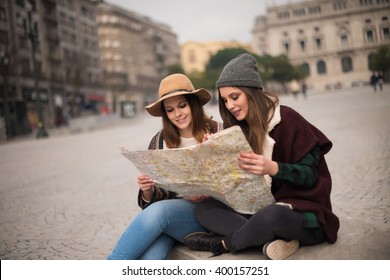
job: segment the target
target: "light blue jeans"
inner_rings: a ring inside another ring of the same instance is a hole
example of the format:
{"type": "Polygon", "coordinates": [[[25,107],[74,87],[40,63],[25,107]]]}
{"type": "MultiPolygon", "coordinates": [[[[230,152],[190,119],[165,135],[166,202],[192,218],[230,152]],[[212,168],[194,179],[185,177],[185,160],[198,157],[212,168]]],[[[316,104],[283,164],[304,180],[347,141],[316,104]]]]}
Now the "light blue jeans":
{"type": "Polygon", "coordinates": [[[200,225],[196,220],[194,216],[194,212],[196,204],[184,199],[171,199],[156,202],[152,204],[138,214],[129,225],[117,243],[113,251],[108,257],[108,259],[126,260],[161,260],[166,258],[170,250],[175,244],[175,240],[183,242],[185,236],[194,232],[206,232],[207,230],[200,225]]]}

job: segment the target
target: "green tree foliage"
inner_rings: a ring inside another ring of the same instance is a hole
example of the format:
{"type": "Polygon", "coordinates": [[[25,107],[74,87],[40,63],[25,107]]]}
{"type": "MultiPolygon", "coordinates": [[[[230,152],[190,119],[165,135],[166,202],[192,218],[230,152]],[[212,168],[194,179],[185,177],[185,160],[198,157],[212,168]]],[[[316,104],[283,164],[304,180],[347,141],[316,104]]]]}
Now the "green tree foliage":
{"type": "MultiPolygon", "coordinates": [[[[305,78],[308,74],[304,72],[303,66],[293,66],[289,61],[288,57],[284,55],[274,57],[269,55],[259,56],[255,54],[251,53],[256,59],[259,65],[259,72],[263,82],[266,86],[267,81],[271,81],[279,83],[283,85],[294,79],[301,80],[305,78]]],[[[231,60],[240,54],[249,52],[242,48],[228,48],[218,51],[213,57],[212,55],[203,73],[194,73],[190,74],[190,78],[196,87],[201,87],[213,90],[215,88],[215,84],[224,66],[231,60]]]]}
{"type": "MultiPolygon", "coordinates": [[[[210,59],[206,67],[201,79],[199,81],[202,86],[209,89],[215,89],[215,84],[224,66],[231,60],[236,57],[240,54],[249,52],[242,48],[228,48],[219,51],[213,56],[210,59]]],[[[251,54],[255,56],[257,55],[251,54]]]]}
{"type": "Polygon", "coordinates": [[[298,80],[302,80],[306,79],[309,75],[310,74],[306,71],[308,70],[304,68],[303,64],[301,65],[295,66],[294,69],[295,67],[296,79],[298,80]]]}
{"type": "Polygon", "coordinates": [[[185,73],[181,65],[182,64],[174,64],[176,65],[172,65],[168,67],[168,71],[167,75],[178,73],[182,73],[183,74],[185,73]]]}
{"type": "Polygon", "coordinates": [[[222,70],[223,67],[231,60],[236,57],[240,54],[245,53],[248,51],[242,48],[228,48],[219,51],[213,56],[210,58],[209,62],[206,66],[206,71],[209,70],[222,70]]]}
{"type": "Polygon", "coordinates": [[[270,72],[270,80],[278,82],[283,83],[290,81],[295,78],[295,69],[290,63],[287,57],[283,55],[279,55],[281,56],[271,57],[268,60],[268,64],[267,66],[270,72]]]}
{"type": "Polygon", "coordinates": [[[378,49],[378,50],[376,54],[375,54],[370,62],[370,69],[373,70],[380,71],[384,73],[390,69],[390,47],[388,46],[383,46],[378,49]]]}

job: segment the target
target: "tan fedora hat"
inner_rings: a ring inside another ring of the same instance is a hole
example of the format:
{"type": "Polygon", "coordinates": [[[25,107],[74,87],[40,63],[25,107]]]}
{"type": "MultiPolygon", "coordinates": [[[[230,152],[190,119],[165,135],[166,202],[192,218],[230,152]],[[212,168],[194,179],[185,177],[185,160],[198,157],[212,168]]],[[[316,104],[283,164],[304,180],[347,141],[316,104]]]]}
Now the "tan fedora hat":
{"type": "Polygon", "coordinates": [[[206,90],[202,88],[195,90],[194,86],[188,77],[183,74],[171,74],[163,79],[160,83],[158,94],[160,99],[144,108],[153,116],[162,116],[161,106],[161,102],[166,99],[171,97],[180,95],[193,94],[197,96],[200,100],[202,105],[208,103],[211,98],[211,94],[206,90]]]}

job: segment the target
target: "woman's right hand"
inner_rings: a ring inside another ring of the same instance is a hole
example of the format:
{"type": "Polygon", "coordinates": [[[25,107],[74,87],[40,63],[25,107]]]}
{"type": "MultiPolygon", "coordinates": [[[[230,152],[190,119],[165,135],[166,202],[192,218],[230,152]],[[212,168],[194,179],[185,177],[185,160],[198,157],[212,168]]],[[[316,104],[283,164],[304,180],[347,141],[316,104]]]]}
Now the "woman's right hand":
{"type": "Polygon", "coordinates": [[[154,187],[155,183],[154,182],[149,176],[145,175],[139,175],[137,178],[137,182],[140,189],[143,193],[143,197],[147,200],[151,200],[150,199],[152,196],[154,191],[154,187]]]}
{"type": "Polygon", "coordinates": [[[202,142],[204,142],[208,140],[210,135],[212,134],[209,133],[205,133],[207,134],[204,134],[202,142]]]}

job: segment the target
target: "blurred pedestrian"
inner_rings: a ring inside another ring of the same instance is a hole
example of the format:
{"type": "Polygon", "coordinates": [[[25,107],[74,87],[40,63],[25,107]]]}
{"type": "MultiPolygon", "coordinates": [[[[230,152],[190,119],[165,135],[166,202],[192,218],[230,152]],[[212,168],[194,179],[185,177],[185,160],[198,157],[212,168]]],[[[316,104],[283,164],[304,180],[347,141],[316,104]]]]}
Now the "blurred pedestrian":
{"type": "Polygon", "coordinates": [[[377,81],[379,88],[380,92],[381,90],[382,92],[384,80],[383,79],[383,75],[379,72],[377,77],[377,81]]]}
{"type": "Polygon", "coordinates": [[[378,79],[377,75],[373,72],[370,78],[370,84],[372,87],[374,91],[375,93],[376,91],[376,90],[378,79]]]}
{"type": "Polygon", "coordinates": [[[290,84],[290,90],[292,93],[295,99],[296,97],[297,99],[298,94],[300,90],[300,88],[299,84],[296,80],[292,80],[290,84]]]}
{"type": "Polygon", "coordinates": [[[60,127],[61,126],[64,124],[64,118],[63,111],[62,107],[61,107],[57,105],[55,107],[55,123],[56,127],[60,127]]]}
{"type": "Polygon", "coordinates": [[[303,93],[304,98],[307,98],[307,85],[304,80],[301,85],[302,95],[303,93]]]}

